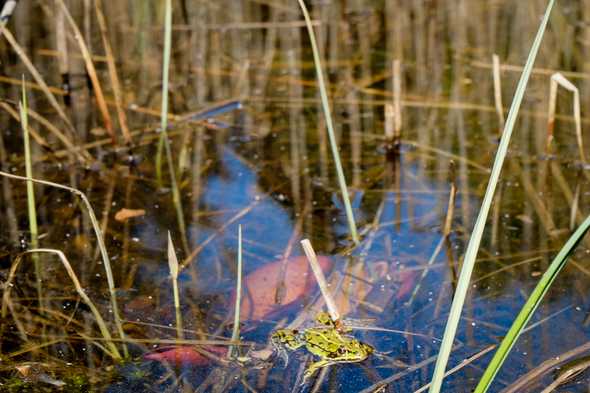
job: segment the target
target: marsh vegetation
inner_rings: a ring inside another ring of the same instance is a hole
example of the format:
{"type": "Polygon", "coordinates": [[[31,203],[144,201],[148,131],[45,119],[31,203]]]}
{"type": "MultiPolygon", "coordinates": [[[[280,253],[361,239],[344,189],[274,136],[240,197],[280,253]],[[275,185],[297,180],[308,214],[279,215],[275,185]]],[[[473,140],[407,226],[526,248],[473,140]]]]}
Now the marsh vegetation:
{"type": "MultiPolygon", "coordinates": [[[[548,1],[449,1],[355,0],[307,1],[326,89],[323,98],[311,41],[298,0],[164,0],[160,1],[20,0],[0,32],[0,278],[2,297],[0,328],[0,391],[231,392],[411,392],[426,391],[431,381],[461,271],[517,85],[548,1]],[[313,269],[300,243],[307,238],[319,257],[313,269]],[[347,190],[343,193],[334,154],[338,153],[347,190]],[[331,122],[337,147],[332,147],[327,129],[331,122]],[[319,290],[316,276],[325,276],[327,284],[319,290]],[[327,120],[324,99],[328,100],[332,121],[327,120]]],[[[590,0],[555,3],[516,120],[479,247],[442,386],[444,393],[474,390],[510,326],[560,249],[580,225],[580,240],[519,337],[489,390],[496,392],[588,392],[590,240],[583,238],[590,195],[587,157],[590,93],[590,0]]]]}

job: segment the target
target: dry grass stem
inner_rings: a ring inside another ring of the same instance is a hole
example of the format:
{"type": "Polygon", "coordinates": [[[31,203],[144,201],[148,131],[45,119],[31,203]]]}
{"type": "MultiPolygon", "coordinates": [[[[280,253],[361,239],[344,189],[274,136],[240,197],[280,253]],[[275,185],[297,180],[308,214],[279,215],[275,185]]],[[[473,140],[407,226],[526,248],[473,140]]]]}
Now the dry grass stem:
{"type": "Polygon", "coordinates": [[[61,8],[70,26],[74,32],[74,37],[83,56],[87,72],[93,86],[98,107],[103,119],[104,125],[114,144],[116,137],[113,129],[112,122],[97,73],[89,50],[85,42],[82,34],[73,18],[63,0],[56,0],[61,8]]]}
{"type": "MultiPolygon", "coordinates": [[[[0,170],[0,175],[9,178],[32,182],[66,190],[80,197],[84,204],[91,221],[92,226],[95,233],[101,254],[108,284],[112,309],[115,321],[120,336],[123,340],[125,336],[123,329],[117,302],[115,287],[113,275],[109,257],[104,242],[103,236],[101,231],[93,209],[89,201],[84,193],[77,189],[52,182],[15,175],[1,171],[0,170]]],[[[126,346],[124,347],[125,354],[127,352],[126,346]]]]}
{"type": "Polygon", "coordinates": [[[97,308],[88,296],[79,281],[77,276],[68,260],[62,251],[54,249],[33,249],[27,251],[19,256],[13,263],[10,270],[3,295],[2,308],[2,317],[4,321],[7,316],[7,306],[10,302],[10,295],[17,269],[21,262],[23,255],[28,254],[49,253],[57,256],[66,270],[78,294],[90,309],[109,348],[108,354],[116,359],[121,359],[121,355],[113,342],[112,338],[105,322],[97,308]]]}
{"type": "Polygon", "coordinates": [[[124,140],[126,144],[131,144],[132,140],[128,126],[122,98],[121,87],[112,49],[108,37],[107,26],[103,11],[102,10],[102,0],[95,0],[94,2],[100,31],[106,56],[109,74],[113,90],[115,101],[115,106],[117,111],[119,123],[124,140]]]}
{"type": "Polygon", "coordinates": [[[35,80],[45,95],[51,105],[55,110],[63,121],[72,135],[76,135],[76,132],[72,124],[62,108],[57,101],[50,88],[46,83],[41,75],[37,70],[22,48],[17,42],[9,29],[4,26],[0,26],[0,31],[4,31],[4,35],[11,46],[35,80]]]}
{"type": "Polygon", "coordinates": [[[501,70],[499,58],[498,54],[494,54],[492,58],[493,69],[493,78],[494,96],[496,112],[498,117],[499,125],[499,132],[503,131],[505,120],[502,99],[501,74],[501,70]]]}

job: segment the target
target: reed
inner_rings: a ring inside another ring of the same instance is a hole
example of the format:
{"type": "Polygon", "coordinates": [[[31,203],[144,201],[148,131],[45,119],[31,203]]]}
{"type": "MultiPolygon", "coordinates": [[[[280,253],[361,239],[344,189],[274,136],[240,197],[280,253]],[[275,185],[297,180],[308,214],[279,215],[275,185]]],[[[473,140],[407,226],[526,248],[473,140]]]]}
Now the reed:
{"type": "MultiPolygon", "coordinates": [[[[25,172],[27,178],[33,178],[31,152],[29,138],[28,115],[28,104],[23,75],[22,83],[22,99],[19,103],[19,110],[21,127],[23,132],[23,138],[25,162],[25,172]]],[[[36,205],[34,189],[34,185],[31,181],[27,181],[27,201],[29,225],[31,240],[31,244],[32,248],[38,248],[38,231],[36,205]]],[[[35,272],[37,293],[40,307],[43,308],[42,299],[42,273],[39,259],[37,254],[33,254],[33,259],[35,272]]]]}
{"type": "Polygon", "coordinates": [[[102,0],[96,0],[94,1],[96,13],[107,62],[108,70],[115,100],[115,105],[117,112],[119,124],[125,143],[130,145],[132,142],[130,132],[127,123],[127,119],[122,98],[121,87],[112,49],[108,36],[106,20],[103,11],[102,0]]]}
{"type": "Polygon", "coordinates": [[[394,121],[394,129],[393,142],[394,146],[399,145],[401,139],[402,119],[402,102],[401,98],[402,90],[402,79],[401,64],[400,60],[394,60],[392,66],[392,71],[393,79],[392,83],[393,87],[393,99],[394,121]]]}
{"type": "Polygon", "coordinates": [[[346,181],[339,154],[327,93],[327,90],[324,81],[323,70],[312,24],[307,8],[303,0],[298,0],[302,13],[303,13],[311,44],[321,101],[324,113],[332,153],[336,169],[337,177],[345,208],[348,224],[352,239],[355,244],[359,244],[359,238],[347,188],[346,181]]]}
{"type": "Polygon", "coordinates": [[[514,321],[486,369],[475,390],[475,393],[483,393],[488,390],[494,378],[503,364],[513,346],[532,316],[559,273],[567,263],[568,258],[585,235],[590,228],[590,216],[588,216],[567,241],[553,260],[550,265],[541,278],[514,321]]]}
{"type": "MultiPolygon", "coordinates": [[[[22,180],[66,190],[81,198],[91,221],[92,226],[95,233],[100,251],[109,289],[110,299],[115,322],[120,338],[124,340],[125,336],[122,326],[116,295],[114,280],[110,261],[99,224],[93,209],[86,195],[81,191],[75,188],[48,181],[36,179],[28,177],[24,177],[0,171],[0,175],[8,178],[22,180]]],[[[125,356],[127,356],[127,347],[123,346],[125,356]]]]}
{"type": "Polygon", "coordinates": [[[493,54],[492,61],[494,97],[495,106],[499,124],[499,131],[503,130],[505,122],[504,112],[502,100],[501,75],[501,70],[499,57],[497,54],[493,54]]]}
{"type": "Polygon", "coordinates": [[[40,253],[47,253],[56,255],[59,259],[66,270],[79,296],[89,308],[93,315],[104,339],[109,349],[106,352],[116,360],[121,360],[121,355],[114,343],[113,339],[102,316],[95,305],[86,293],[66,256],[62,251],[54,249],[31,249],[19,255],[12,264],[10,269],[2,299],[2,319],[6,320],[8,310],[8,306],[10,302],[10,296],[17,269],[22,261],[24,255],[31,254],[36,255],[40,253]]]}
{"type": "Polygon", "coordinates": [[[550,151],[550,146],[554,136],[555,115],[557,100],[557,92],[559,85],[573,94],[573,111],[576,136],[580,157],[583,164],[586,164],[586,159],[583,147],[581,112],[580,96],[579,89],[562,74],[558,72],[552,75],[550,81],[550,90],[548,114],[547,134],[546,143],[546,151],[548,155],[550,151]]]}
{"type": "Polygon", "coordinates": [[[37,83],[52,107],[58,114],[68,129],[72,136],[76,135],[76,131],[62,107],[60,106],[50,88],[47,84],[42,76],[33,64],[21,46],[19,45],[14,36],[8,28],[2,24],[0,24],[0,30],[10,45],[37,83]]]}
{"type": "Polygon", "coordinates": [[[74,37],[78,45],[84,60],[87,72],[93,86],[98,107],[102,117],[105,128],[114,143],[116,140],[116,136],[114,132],[111,119],[100,82],[89,50],[85,42],[82,34],[63,0],[57,0],[58,4],[61,8],[66,19],[70,27],[74,32],[74,37]]]}
{"type": "Polygon", "coordinates": [[[227,356],[229,358],[236,356],[239,356],[239,346],[238,346],[240,339],[240,314],[242,290],[242,264],[243,266],[242,257],[242,227],[240,223],[238,227],[238,243],[237,266],[236,291],[236,296],[234,308],[234,317],[232,335],[232,341],[234,344],[229,348],[227,356]]]}
{"type": "Polygon", "coordinates": [[[456,290],[451,307],[432,379],[432,384],[429,390],[430,393],[436,393],[440,392],[448,360],[460,319],[468,288],[488,214],[492,203],[494,192],[498,183],[503,163],[506,156],[509,144],[516,120],[541,42],[554,4],[554,0],[549,0],[545,13],[533,43],[515,93],[505,125],[481,207],[466,251],[456,290]]]}
{"type": "Polygon", "coordinates": [[[176,173],[169,139],[167,131],[168,127],[169,79],[170,60],[171,52],[172,10],[171,0],[166,0],[165,7],[165,16],[164,29],[165,31],[164,40],[162,78],[162,93],[160,135],[156,157],[156,172],[158,180],[158,184],[162,184],[161,179],[162,149],[164,149],[166,156],[170,178],[173,203],[175,209],[184,252],[188,255],[189,251],[186,231],[186,227],[183,212],[182,202],[176,177],[176,173]]]}
{"type": "Polygon", "coordinates": [[[182,316],[180,306],[180,300],[178,283],[179,265],[177,257],[175,252],[174,247],[171,236],[170,231],[168,231],[168,245],[167,249],[168,261],[169,269],[173,287],[174,307],[175,307],[176,323],[177,335],[178,339],[184,339],[183,328],[182,316]]]}

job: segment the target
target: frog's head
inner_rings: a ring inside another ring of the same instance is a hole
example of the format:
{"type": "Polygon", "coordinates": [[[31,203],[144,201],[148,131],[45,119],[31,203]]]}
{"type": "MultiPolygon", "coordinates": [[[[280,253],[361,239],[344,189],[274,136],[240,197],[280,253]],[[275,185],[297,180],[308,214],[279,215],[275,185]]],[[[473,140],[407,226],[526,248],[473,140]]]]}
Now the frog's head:
{"type": "Polygon", "coordinates": [[[362,342],[359,342],[359,344],[361,348],[362,351],[368,355],[372,354],[374,352],[374,348],[372,346],[362,342]]]}
{"type": "Polygon", "coordinates": [[[368,356],[374,352],[374,348],[371,346],[357,340],[353,340],[349,342],[349,347],[348,349],[351,354],[355,354],[360,357],[364,358],[368,356]]]}

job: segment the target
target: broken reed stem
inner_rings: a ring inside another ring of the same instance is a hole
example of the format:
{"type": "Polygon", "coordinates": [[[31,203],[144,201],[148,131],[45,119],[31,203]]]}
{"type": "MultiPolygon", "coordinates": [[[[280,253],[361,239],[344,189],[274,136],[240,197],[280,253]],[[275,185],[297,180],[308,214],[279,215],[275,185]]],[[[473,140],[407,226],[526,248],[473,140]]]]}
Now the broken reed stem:
{"type": "Polygon", "coordinates": [[[575,229],[576,219],[578,212],[579,206],[579,202],[581,186],[580,176],[578,176],[575,190],[573,198],[572,203],[570,214],[570,231],[573,231],[575,229]]]}
{"type": "Polygon", "coordinates": [[[317,259],[317,256],[309,240],[308,239],[304,239],[300,242],[302,246],[315,277],[327,307],[329,314],[333,321],[338,321],[341,316],[337,308],[335,301],[329,291],[327,282],[317,259]]]}
{"type": "Polygon", "coordinates": [[[395,136],[395,132],[394,107],[391,103],[385,103],[384,110],[384,128],[386,141],[393,142],[395,136]]]}
{"type": "MultiPolygon", "coordinates": [[[[101,231],[93,209],[89,201],[84,193],[78,189],[52,182],[28,177],[24,177],[0,171],[0,176],[37,183],[61,189],[66,190],[80,197],[85,205],[88,214],[94,231],[97,238],[98,245],[101,252],[102,259],[108,284],[112,310],[119,335],[122,340],[125,340],[125,335],[123,330],[117,302],[113,275],[109,257],[104,242],[103,236],[101,231]]],[[[123,349],[126,357],[128,355],[126,346],[124,345],[123,349]]]]}
{"type": "Polygon", "coordinates": [[[393,90],[393,98],[394,120],[394,132],[393,141],[394,145],[398,145],[400,143],[401,137],[402,122],[401,95],[402,86],[401,85],[402,80],[401,69],[401,64],[400,60],[394,60],[392,65],[393,67],[393,78],[392,82],[393,90]]]}
{"type": "Polygon", "coordinates": [[[355,244],[359,244],[359,238],[347,188],[344,173],[339,155],[338,147],[337,143],[328,99],[318,47],[316,41],[312,23],[306,6],[303,0],[298,0],[302,12],[305,19],[311,45],[317,77],[319,90],[322,106],[324,112],[327,129],[339,184],[345,208],[348,224],[352,239],[355,244]]]}
{"type": "MultiPolygon", "coordinates": [[[[32,169],[32,161],[30,147],[28,124],[28,104],[23,75],[22,82],[22,100],[19,104],[20,121],[23,134],[25,165],[25,169],[26,177],[33,178],[32,169]]],[[[31,243],[32,248],[38,248],[38,229],[36,213],[36,204],[34,192],[34,185],[31,181],[27,181],[27,198],[28,214],[31,243]]],[[[38,255],[34,254],[33,258],[35,273],[36,284],[39,306],[42,310],[44,307],[42,300],[42,276],[40,263],[38,255]]]]}
{"type": "Polygon", "coordinates": [[[108,70],[112,86],[119,123],[124,140],[127,145],[132,143],[130,132],[127,123],[126,113],[123,106],[120,81],[118,75],[111,45],[108,37],[106,21],[102,9],[102,0],[95,0],[94,3],[99,27],[101,34],[107,62],[108,70]]]}
{"type": "Polygon", "coordinates": [[[586,159],[583,147],[581,119],[581,111],[579,89],[571,82],[560,73],[558,72],[551,75],[550,86],[550,91],[548,115],[548,120],[546,146],[546,153],[550,154],[550,145],[554,136],[555,114],[556,110],[557,92],[558,86],[562,87],[573,94],[573,109],[575,125],[575,129],[580,157],[582,163],[586,164],[586,159]]]}
{"type": "Polygon", "coordinates": [[[449,169],[450,185],[451,185],[446,215],[443,227],[443,236],[447,237],[450,233],[452,228],[452,222],[454,215],[454,210],[457,190],[456,183],[456,167],[455,162],[451,160],[449,164],[449,169]]]}
{"type": "Polygon", "coordinates": [[[173,288],[174,305],[175,309],[176,321],[177,337],[179,340],[184,339],[183,328],[183,324],[181,312],[180,307],[180,301],[178,283],[179,265],[177,257],[175,252],[174,247],[171,236],[170,231],[168,231],[168,261],[169,267],[173,288]]]}
{"type": "Polygon", "coordinates": [[[55,249],[31,249],[19,255],[14,262],[11,267],[8,278],[6,282],[2,303],[2,320],[6,320],[8,303],[10,302],[10,293],[13,286],[13,282],[16,274],[16,271],[22,260],[22,257],[26,254],[50,253],[58,256],[69,276],[78,294],[87,305],[94,316],[101,333],[104,338],[109,349],[107,353],[116,360],[120,360],[121,356],[112,338],[105,322],[97,308],[88,296],[79,281],[71,265],[63,252],[55,249]]]}
{"type": "Polygon", "coordinates": [[[499,57],[497,54],[493,54],[492,58],[493,72],[493,77],[494,95],[496,112],[498,117],[499,125],[499,132],[501,132],[504,128],[505,119],[504,115],[502,99],[501,77],[501,73],[499,57]]]}
{"type": "Polygon", "coordinates": [[[92,59],[92,57],[84,40],[83,36],[63,0],[56,0],[59,4],[70,26],[74,32],[74,37],[78,45],[84,60],[87,72],[93,86],[98,107],[104,122],[104,126],[109,135],[114,143],[117,139],[112,126],[112,122],[104,96],[101,85],[96,72],[92,59]]]}
{"type": "Polygon", "coordinates": [[[232,341],[235,345],[230,346],[227,357],[230,358],[233,356],[235,351],[237,355],[239,355],[238,348],[239,348],[237,344],[240,338],[240,311],[241,305],[242,283],[242,228],[241,223],[238,227],[238,244],[237,267],[236,293],[236,297],[234,309],[234,319],[232,335],[232,341]]]}

